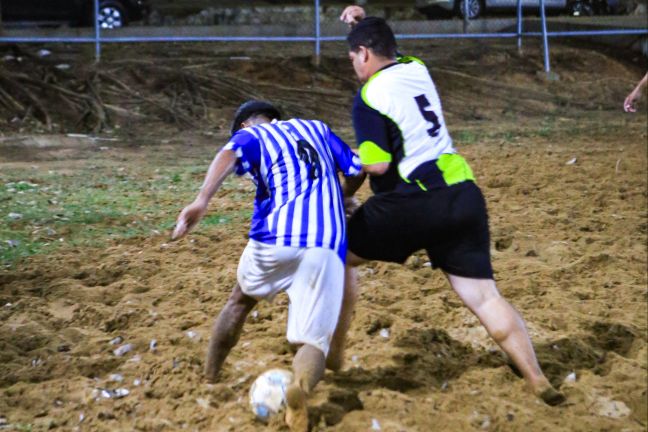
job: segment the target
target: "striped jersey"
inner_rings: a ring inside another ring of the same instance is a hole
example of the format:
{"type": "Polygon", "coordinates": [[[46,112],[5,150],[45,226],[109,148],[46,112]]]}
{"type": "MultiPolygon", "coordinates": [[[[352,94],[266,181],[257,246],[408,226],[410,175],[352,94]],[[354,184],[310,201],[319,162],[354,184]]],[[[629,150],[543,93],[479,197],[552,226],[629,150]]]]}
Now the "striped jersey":
{"type": "Polygon", "coordinates": [[[313,120],[292,119],[287,121],[274,121],[242,129],[234,134],[224,149],[234,151],[237,157],[235,172],[239,175],[250,174],[257,187],[249,237],[262,243],[302,248],[321,247],[336,251],[344,263],[346,254],[345,215],[343,205],[343,196],[337,173],[341,172],[346,176],[357,176],[361,170],[360,161],[345,142],[335,135],[325,123],[313,120]]]}

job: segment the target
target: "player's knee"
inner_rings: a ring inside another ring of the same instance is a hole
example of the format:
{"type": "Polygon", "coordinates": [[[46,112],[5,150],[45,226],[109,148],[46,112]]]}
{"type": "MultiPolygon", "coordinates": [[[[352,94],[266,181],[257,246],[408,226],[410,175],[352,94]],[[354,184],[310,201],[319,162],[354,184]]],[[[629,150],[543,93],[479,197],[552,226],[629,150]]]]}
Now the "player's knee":
{"type": "Polygon", "coordinates": [[[358,256],[349,250],[350,251],[347,251],[346,263],[347,267],[352,267],[352,268],[356,267],[365,262],[366,262],[366,260],[358,256]]]}
{"type": "Polygon", "coordinates": [[[485,322],[488,331],[491,336],[498,344],[501,343],[507,339],[513,329],[515,318],[514,311],[505,299],[499,296],[488,299],[482,304],[481,309],[485,316],[495,317],[498,319],[489,319],[487,324],[485,322]]]}
{"type": "Polygon", "coordinates": [[[225,308],[229,310],[239,312],[243,312],[247,314],[256,304],[257,300],[243,293],[239,284],[237,283],[232,292],[226,304],[225,308]]]}
{"type": "Polygon", "coordinates": [[[508,328],[502,327],[498,327],[491,330],[490,334],[492,338],[496,343],[500,344],[506,340],[510,332],[508,328]]]}
{"type": "Polygon", "coordinates": [[[344,287],[344,301],[347,302],[355,302],[359,295],[359,290],[357,284],[353,281],[349,281],[347,280],[344,287]]]}
{"type": "Polygon", "coordinates": [[[500,321],[492,325],[487,328],[488,332],[494,341],[499,344],[503,343],[508,337],[511,332],[511,328],[509,320],[505,318],[500,321]]]}

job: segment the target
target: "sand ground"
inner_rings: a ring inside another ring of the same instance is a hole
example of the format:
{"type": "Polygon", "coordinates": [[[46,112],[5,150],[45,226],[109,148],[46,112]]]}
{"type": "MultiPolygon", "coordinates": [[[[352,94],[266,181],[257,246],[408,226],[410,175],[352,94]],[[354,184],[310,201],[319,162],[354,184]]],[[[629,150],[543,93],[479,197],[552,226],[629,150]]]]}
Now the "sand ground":
{"type": "MultiPolygon", "coordinates": [[[[562,80],[549,83],[536,74],[542,62],[534,46],[526,57],[518,58],[512,46],[465,43],[448,49],[439,44],[414,47],[429,65],[443,101],[450,130],[461,153],[469,160],[488,201],[492,239],[492,254],[498,287],[527,321],[541,363],[549,378],[567,394],[568,404],[552,409],[533,397],[482,328],[422,253],[413,257],[403,266],[375,262],[360,269],[361,296],[351,331],[343,372],[327,374],[311,399],[310,417],[315,431],[450,431],[643,431],[647,424],[647,195],[646,107],[633,116],[620,112],[621,102],[641,73],[631,61],[586,47],[554,46],[554,68],[562,80]]],[[[183,241],[171,243],[165,229],[128,236],[103,236],[96,245],[66,242],[0,269],[0,412],[9,430],[175,430],[230,431],[285,430],[278,419],[266,427],[254,420],[247,404],[247,392],[256,375],[271,367],[289,367],[293,353],[284,338],[287,297],[259,305],[248,319],[238,346],[231,353],[218,384],[205,384],[201,374],[211,324],[235,282],[237,261],[245,243],[254,188],[246,179],[230,178],[212,202],[213,219],[183,241]],[[129,389],[124,398],[102,398],[101,389],[129,389]],[[129,342],[134,348],[122,357],[112,350],[129,342]]],[[[118,187],[104,179],[116,177],[142,186],[130,213],[96,223],[99,228],[141,222],[144,208],[156,207],[146,215],[165,226],[192,197],[214,152],[225,142],[229,116],[239,100],[214,108],[199,130],[169,125],[157,119],[124,125],[107,144],[78,142],[64,134],[5,129],[0,150],[0,186],[26,179],[41,189],[61,187],[60,200],[82,182],[121,199],[118,187]],[[38,150],[25,145],[36,138],[51,144],[38,150]],[[149,186],[160,180],[164,188],[149,186]]],[[[353,137],[347,113],[356,87],[344,54],[327,56],[317,72],[304,56],[286,57],[280,63],[255,50],[250,61],[230,62],[224,54],[215,61],[225,74],[247,78],[260,95],[281,102],[291,114],[322,118],[351,142],[353,137]]],[[[96,225],[69,227],[69,238],[96,225]]],[[[21,196],[8,195],[5,201],[17,206],[21,196]]],[[[365,185],[359,197],[370,196],[365,185]]]]}

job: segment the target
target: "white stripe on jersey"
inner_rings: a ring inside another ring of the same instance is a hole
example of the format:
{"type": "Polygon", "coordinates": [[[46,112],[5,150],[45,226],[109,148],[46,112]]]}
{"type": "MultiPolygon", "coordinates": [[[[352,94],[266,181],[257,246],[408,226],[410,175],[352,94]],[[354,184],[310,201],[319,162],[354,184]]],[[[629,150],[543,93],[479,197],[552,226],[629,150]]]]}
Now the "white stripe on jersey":
{"type": "MultiPolygon", "coordinates": [[[[318,152],[322,157],[322,163],[326,164],[324,171],[327,175],[321,181],[321,196],[317,197],[312,196],[310,201],[320,199],[323,210],[323,220],[317,224],[317,229],[312,232],[310,237],[315,237],[313,244],[317,242],[316,236],[321,233],[322,237],[322,245],[330,245],[331,241],[331,236],[334,235],[332,227],[330,211],[330,188],[328,188],[328,180],[331,170],[328,154],[329,153],[321,151],[323,146],[319,142],[318,136],[309,127],[312,122],[304,121],[305,129],[299,121],[290,121],[290,124],[295,127],[300,134],[310,143],[314,146],[318,152]]],[[[314,202],[309,210],[309,223],[317,223],[316,219],[318,202],[314,202]],[[311,218],[314,213],[315,218],[311,218]]],[[[345,235],[344,230],[341,235],[345,235]]]]}
{"type": "Polygon", "coordinates": [[[271,232],[276,232],[277,228],[275,224],[274,212],[281,207],[281,201],[283,193],[282,181],[277,184],[277,179],[281,180],[281,175],[278,167],[275,162],[278,160],[278,154],[270,140],[268,132],[265,129],[258,127],[262,140],[265,145],[261,145],[263,151],[267,152],[270,157],[271,163],[272,164],[267,174],[268,183],[269,187],[272,184],[275,189],[274,196],[274,203],[273,208],[275,209],[268,218],[268,227],[271,232]],[[269,180],[272,179],[273,183],[269,180]]]}
{"type": "MultiPolygon", "coordinates": [[[[296,135],[287,124],[294,127],[294,121],[290,121],[278,123],[289,139],[291,145],[293,145],[297,156],[297,162],[299,166],[304,165],[300,170],[301,174],[301,184],[302,192],[299,201],[296,202],[292,230],[293,240],[292,244],[299,247],[302,231],[307,231],[306,244],[307,247],[312,247],[316,245],[316,236],[318,227],[316,218],[317,202],[317,194],[312,192],[318,189],[322,180],[321,177],[316,179],[309,179],[305,163],[299,159],[297,148],[298,148],[297,140],[305,138],[296,135]],[[307,213],[306,226],[302,226],[303,218],[305,210],[307,213]],[[308,208],[304,209],[305,202],[308,196],[308,208]]],[[[306,140],[311,144],[311,140],[306,140]]]]}
{"type": "MultiPolygon", "coordinates": [[[[339,230],[344,229],[345,225],[343,202],[341,191],[338,185],[337,174],[332,177],[329,177],[330,187],[332,191],[330,196],[333,202],[334,211],[337,229],[339,230]]],[[[345,234],[344,236],[336,236],[332,239],[334,248],[337,249],[345,238],[345,234]]],[[[335,173],[335,164],[329,148],[325,145],[325,151],[329,153],[330,156],[329,161],[331,165],[331,171],[335,173]]],[[[326,132],[324,129],[323,123],[319,122],[315,122],[315,125],[321,129],[322,136],[326,139],[326,132]]]]}
{"type": "MultiPolygon", "coordinates": [[[[287,176],[280,176],[280,165],[274,165],[273,170],[279,174],[274,176],[275,180],[280,179],[282,185],[281,194],[277,193],[275,197],[275,203],[283,201],[283,205],[276,205],[275,209],[279,211],[279,216],[276,229],[276,233],[279,238],[285,238],[287,235],[287,226],[289,205],[285,205],[296,198],[295,180],[296,174],[296,168],[293,164],[288,152],[287,147],[291,143],[286,143],[283,137],[276,132],[271,124],[263,124],[258,127],[263,129],[268,135],[270,141],[273,137],[280,150],[273,158],[274,161],[278,161],[280,153],[286,169],[287,176]],[[284,201],[283,194],[287,192],[287,198],[284,201]],[[284,179],[285,181],[285,191],[284,188],[284,179]]],[[[269,147],[274,147],[274,143],[269,143],[269,147]]]]}
{"type": "MultiPolygon", "coordinates": [[[[334,204],[334,210],[336,221],[336,225],[340,231],[340,227],[345,227],[344,205],[343,203],[341,190],[339,188],[337,181],[332,181],[330,185],[331,189],[335,189],[337,193],[330,194],[334,204]]],[[[329,147],[324,145],[324,149],[329,155],[329,160],[331,163],[331,172],[335,172],[334,160],[329,147]]],[[[323,123],[318,121],[313,122],[320,130],[322,135],[325,139],[328,137],[323,123]]],[[[334,249],[338,249],[342,243],[346,236],[347,235],[336,236],[335,240],[334,249]]],[[[335,175],[337,180],[337,172],[335,175]]]]}
{"type": "MultiPolygon", "coordinates": [[[[260,178],[264,185],[266,190],[268,190],[267,179],[268,178],[267,174],[267,170],[266,161],[263,154],[263,150],[260,148],[260,155],[261,153],[260,162],[260,168],[259,170],[260,174],[260,178]]],[[[255,136],[260,142],[262,138],[258,131],[252,128],[246,129],[255,136]]]]}
{"type": "MultiPolygon", "coordinates": [[[[321,187],[322,178],[312,179],[308,179],[308,171],[305,169],[301,169],[301,186],[304,190],[296,204],[293,225],[293,236],[297,237],[295,242],[298,247],[301,234],[306,231],[306,246],[311,247],[315,246],[317,242],[317,235],[320,228],[318,221],[317,210],[319,197],[316,192],[321,187]],[[302,226],[304,218],[304,213],[306,216],[306,226],[302,226]],[[308,206],[304,208],[306,200],[308,196],[308,206]]],[[[306,136],[300,129],[296,120],[289,120],[278,124],[289,138],[291,143],[297,148],[299,139],[305,139],[311,146],[315,145],[307,134],[306,136]],[[299,135],[295,134],[296,129],[299,135]]],[[[321,153],[316,146],[317,153],[321,156],[321,153]]],[[[301,163],[298,156],[298,164],[301,163]]]]}
{"type": "Polygon", "coordinates": [[[329,143],[329,129],[323,122],[294,119],[286,121],[274,121],[270,124],[261,124],[247,128],[260,142],[258,176],[270,195],[271,202],[263,201],[263,211],[256,220],[253,215],[254,232],[257,240],[269,241],[281,246],[304,247],[321,247],[335,249],[343,260],[345,251],[340,248],[345,244],[345,224],[342,195],[337,176],[338,166],[335,157],[341,157],[339,163],[344,165],[347,174],[360,168],[347,147],[341,155],[333,156],[334,151],[329,143]],[[319,159],[319,171],[313,169],[319,159]],[[312,174],[319,172],[318,177],[312,174]]]}
{"type": "MultiPolygon", "coordinates": [[[[280,123],[275,124],[280,127],[283,134],[282,136],[271,126],[266,126],[274,138],[280,143],[285,144],[282,148],[284,152],[283,156],[285,162],[288,167],[288,178],[289,188],[287,204],[280,211],[279,225],[283,227],[284,232],[277,231],[277,234],[286,236],[285,246],[299,247],[301,230],[308,227],[302,227],[302,214],[305,207],[310,210],[307,199],[308,195],[303,192],[309,184],[308,177],[308,172],[299,165],[299,157],[297,151],[298,146],[296,137],[284,126],[280,123]],[[288,218],[291,207],[293,208],[292,223],[290,233],[286,232],[288,228],[288,218]],[[297,184],[300,189],[300,194],[297,196],[297,184]],[[288,146],[292,148],[293,153],[289,153],[288,146]],[[294,201],[293,206],[289,205],[291,201],[294,201]],[[296,180],[299,173],[299,181],[296,180]],[[297,161],[297,166],[293,165],[297,161]]],[[[313,183],[317,183],[320,179],[316,179],[313,183]]]]}

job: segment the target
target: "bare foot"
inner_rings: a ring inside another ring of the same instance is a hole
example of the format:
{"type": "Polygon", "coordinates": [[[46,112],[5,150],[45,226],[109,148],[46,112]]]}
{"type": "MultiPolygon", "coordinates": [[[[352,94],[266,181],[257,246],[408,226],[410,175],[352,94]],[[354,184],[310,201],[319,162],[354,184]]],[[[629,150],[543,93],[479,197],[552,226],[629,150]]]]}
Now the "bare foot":
{"type": "Polygon", "coordinates": [[[542,377],[542,379],[535,383],[530,385],[531,388],[534,394],[541,399],[547,404],[551,406],[556,406],[561,404],[567,400],[564,395],[553,387],[551,384],[546,378],[542,377]]]}
{"type": "Polygon", "coordinates": [[[566,401],[566,397],[560,392],[551,386],[545,389],[545,390],[538,394],[538,397],[542,399],[545,403],[551,406],[556,406],[561,404],[566,401]]]}
{"type": "Polygon", "coordinates": [[[337,349],[331,347],[328,355],[326,359],[326,368],[334,372],[337,372],[341,370],[344,364],[344,354],[343,350],[337,349]]]}
{"type": "Polygon", "coordinates": [[[286,391],[286,397],[287,407],[285,420],[291,432],[308,432],[308,414],[306,406],[306,398],[304,393],[300,387],[296,384],[292,384],[286,391]]]}

